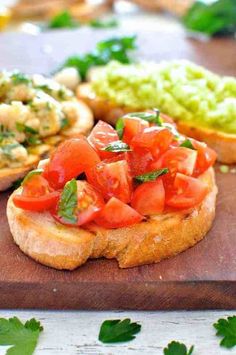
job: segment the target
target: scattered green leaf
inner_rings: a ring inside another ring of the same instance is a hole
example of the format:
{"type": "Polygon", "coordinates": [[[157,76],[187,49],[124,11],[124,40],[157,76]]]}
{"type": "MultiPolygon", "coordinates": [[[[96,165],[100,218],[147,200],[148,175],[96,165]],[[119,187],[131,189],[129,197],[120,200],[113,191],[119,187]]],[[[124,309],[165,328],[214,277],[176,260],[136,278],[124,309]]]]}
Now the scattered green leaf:
{"type": "Polygon", "coordinates": [[[33,146],[40,145],[42,143],[41,139],[37,136],[39,135],[31,135],[33,136],[29,136],[26,138],[26,142],[29,146],[33,146]]]}
{"type": "Polygon", "coordinates": [[[121,141],[116,141],[109,143],[106,147],[101,150],[104,150],[110,152],[124,152],[131,151],[131,149],[128,144],[125,143],[121,141]]]}
{"type": "Polygon", "coordinates": [[[183,143],[180,144],[180,147],[185,147],[190,149],[195,150],[195,149],[190,139],[186,139],[183,143]]]}
{"type": "Polygon", "coordinates": [[[168,168],[165,168],[161,169],[147,173],[140,175],[136,176],[135,179],[137,182],[141,182],[141,183],[150,181],[154,181],[155,180],[159,177],[168,173],[169,172],[168,168]]]}
{"type": "Polygon", "coordinates": [[[187,13],[183,18],[183,23],[187,29],[192,31],[201,32],[210,36],[218,34],[234,34],[236,31],[236,0],[219,0],[209,4],[199,1],[194,2],[190,8],[187,13]]]}
{"type": "Polygon", "coordinates": [[[50,21],[48,25],[48,28],[52,29],[65,28],[75,28],[80,26],[80,24],[79,22],[74,20],[71,14],[67,11],[63,11],[54,16],[50,21]]]}
{"type": "Polygon", "coordinates": [[[62,218],[66,221],[72,224],[76,224],[77,220],[76,212],[78,200],[77,202],[77,183],[75,179],[72,179],[72,180],[66,183],[62,192],[61,195],[58,206],[58,216],[62,218]]]}
{"type": "Polygon", "coordinates": [[[165,355],[190,355],[193,353],[194,347],[195,346],[190,346],[192,347],[188,350],[185,344],[179,342],[173,341],[172,342],[168,344],[167,348],[165,348],[163,352],[164,354],[165,355]]]}
{"type": "Polygon", "coordinates": [[[115,28],[119,26],[119,22],[115,19],[102,20],[100,19],[93,19],[95,20],[91,20],[89,24],[91,27],[98,28],[115,28]]]}
{"type": "Polygon", "coordinates": [[[38,134],[38,131],[34,129],[31,127],[19,122],[16,122],[16,130],[17,128],[18,132],[22,132],[32,134],[38,134]]]}
{"type": "Polygon", "coordinates": [[[116,123],[116,128],[115,126],[119,139],[122,139],[124,131],[124,128],[125,126],[123,118],[119,118],[116,123]]]}
{"type": "Polygon", "coordinates": [[[33,354],[37,344],[40,333],[43,329],[40,323],[34,319],[32,319],[23,324],[18,318],[14,317],[9,319],[0,318],[0,345],[11,346],[6,353],[8,355],[29,355],[33,354]]]}
{"type": "Polygon", "coordinates": [[[227,348],[233,348],[236,344],[236,316],[231,316],[233,317],[229,317],[226,319],[220,319],[214,324],[213,325],[214,327],[217,331],[216,335],[219,336],[223,337],[223,338],[220,343],[221,346],[227,348]]]}
{"type": "Polygon", "coordinates": [[[141,329],[141,325],[137,323],[131,323],[131,319],[126,319],[122,320],[107,320],[102,323],[100,330],[99,336],[99,340],[104,343],[111,343],[124,342],[129,341],[135,339],[135,334],[139,333],[141,329]]]}
{"type": "Polygon", "coordinates": [[[20,72],[14,72],[11,76],[12,81],[14,85],[23,84],[29,84],[31,82],[30,78],[26,75],[20,72]]]}

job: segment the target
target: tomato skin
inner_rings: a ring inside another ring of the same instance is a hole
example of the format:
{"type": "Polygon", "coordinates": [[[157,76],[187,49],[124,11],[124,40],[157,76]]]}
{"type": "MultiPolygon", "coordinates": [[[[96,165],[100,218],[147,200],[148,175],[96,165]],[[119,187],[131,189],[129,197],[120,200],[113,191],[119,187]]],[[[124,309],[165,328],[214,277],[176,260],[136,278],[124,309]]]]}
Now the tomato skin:
{"type": "MultiPolygon", "coordinates": [[[[86,224],[94,220],[94,219],[98,214],[105,204],[102,195],[97,191],[86,181],[82,181],[78,180],[77,183],[77,189],[78,207],[77,220],[76,225],[79,226],[86,224]]],[[[71,226],[75,226],[75,224],[69,222],[64,220],[61,216],[58,216],[58,204],[52,209],[51,213],[55,220],[65,225],[71,226]]]]}
{"type": "Polygon", "coordinates": [[[133,194],[131,202],[131,206],[142,215],[150,215],[157,214],[163,212],[165,203],[165,192],[162,180],[158,178],[158,180],[144,183],[137,187],[133,194]]]}
{"type": "Polygon", "coordinates": [[[49,184],[47,180],[40,174],[38,175],[34,175],[29,178],[26,183],[23,183],[22,188],[23,188],[22,193],[24,196],[31,197],[39,197],[44,195],[49,192],[49,184]]]}
{"type": "Polygon", "coordinates": [[[198,176],[205,172],[207,169],[214,165],[214,164],[216,160],[217,156],[216,152],[205,144],[206,143],[196,141],[196,140],[191,139],[192,143],[198,154],[197,157],[196,165],[194,171],[194,176],[198,176]]]}
{"type": "Polygon", "coordinates": [[[180,173],[190,176],[192,175],[194,170],[197,158],[197,154],[196,150],[188,149],[190,148],[181,147],[177,147],[175,148],[170,149],[165,153],[164,153],[160,160],[156,165],[158,164],[162,167],[168,168],[170,172],[171,175],[174,175],[179,172],[180,173]]]}
{"type": "Polygon", "coordinates": [[[96,151],[102,160],[103,159],[104,159],[112,157],[118,153],[108,152],[101,149],[105,148],[109,143],[116,141],[120,140],[119,139],[117,132],[112,126],[107,123],[103,121],[98,121],[98,122],[93,129],[88,137],[88,141],[96,151]]]}
{"type": "Polygon", "coordinates": [[[145,128],[149,127],[149,123],[148,122],[137,117],[127,117],[123,118],[125,126],[124,129],[124,133],[122,139],[125,143],[130,144],[132,140],[138,133],[142,132],[145,128]]]}
{"type": "Polygon", "coordinates": [[[103,209],[102,209],[97,218],[95,218],[95,221],[99,226],[110,229],[126,227],[140,222],[143,218],[140,214],[131,207],[118,199],[114,197],[112,197],[107,203],[103,209]]]}
{"type": "Polygon", "coordinates": [[[134,177],[145,173],[149,171],[150,171],[149,165],[153,162],[153,157],[151,153],[151,152],[146,149],[140,148],[138,148],[126,153],[126,159],[129,165],[130,171],[132,176],[134,177]]]}
{"type": "Polygon", "coordinates": [[[102,162],[94,167],[86,171],[86,175],[89,182],[96,188],[100,191],[106,200],[110,199],[111,197],[115,197],[119,199],[125,203],[129,203],[131,198],[132,190],[132,179],[129,170],[128,164],[126,160],[119,160],[114,162],[108,163],[102,162]]]}
{"type": "Polygon", "coordinates": [[[69,181],[73,178],[75,178],[82,173],[87,169],[95,165],[101,161],[98,155],[92,147],[87,141],[85,137],[82,136],[77,138],[73,138],[64,142],[60,145],[52,156],[45,172],[47,178],[51,186],[55,189],[59,189],[63,187],[67,181],[69,181]]]}
{"type": "Polygon", "coordinates": [[[56,191],[53,191],[41,196],[34,197],[21,194],[17,194],[13,196],[13,201],[16,207],[26,210],[30,211],[41,212],[49,210],[54,207],[57,203],[60,195],[60,192],[56,191]]]}
{"type": "Polygon", "coordinates": [[[204,199],[208,192],[208,187],[203,182],[196,178],[191,177],[178,173],[177,172],[172,189],[166,191],[166,199],[165,201],[167,206],[178,209],[186,209],[194,207],[200,203],[204,199]]]}
{"type": "Polygon", "coordinates": [[[151,152],[154,158],[159,157],[159,155],[167,150],[173,140],[174,136],[173,135],[170,131],[169,129],[155,126],[147,128],[146,128],[141,132],[136,135],[132,140],[131,145],[133,147],[145,148],[151,151],[151,152]]]}

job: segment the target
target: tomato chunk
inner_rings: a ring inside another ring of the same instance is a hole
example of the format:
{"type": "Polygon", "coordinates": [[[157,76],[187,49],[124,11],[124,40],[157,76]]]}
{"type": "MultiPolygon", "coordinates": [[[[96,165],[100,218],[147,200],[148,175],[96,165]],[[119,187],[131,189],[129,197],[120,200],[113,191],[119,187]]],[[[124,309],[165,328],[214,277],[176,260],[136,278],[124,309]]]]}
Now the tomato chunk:
{"type": "Polygon", "coordinates": [[[47,178],[50,184],[53,188],[58,189],[63,187],[67,181],[69,181],[73,178],[75,178],[82,173],[87,169],[97,164],[100,160],[99,156],[92,147],[87,141],[85,137],[82,136],[78,138],[73,138],[62,143],[57,149],[51,158],[45,172],[47,178]]]}
{"type": "Polygon", "coordinates": [[[198,176],[203,173],[209,168],[214,165],[215,161],[216,161],[217,155],[215,151],[207,146],[205,143],[196,141],[197,140],[192,140],[192,143],[198,154],[197,157],[196,165],[194,171],[194,176],[198,176]]]}
{"type": "Polygon", "coordinates": [[[89,182],[96,188],[100,191],[106,200],[110,199],[111,197],[115,197],[126,203],[130,202],[132,190],[132,180],[131,176],[129,172],[129,168],[128,164],[126,160],[120,160],[109,163],[103,162],[98,164],[94,167],[86,171],[86,175],[89,182]]]}
{"type": "Polygon", "coordinates": [[[163,212],[164,208],[165,200],[165,192],[162,180],[158,178],[158,180],[144,183],[137,187],[133,194],[131,202],[131,206],[142,215],[150,215],[157,214],[163,212]]]}
{"type": "Polygon", "coordinates": [[[136,135],[133,139],[131,143],[132,147],[136,147],[149,149],[154,157],[158,157],[159,155],[167,150],[173,139],[173,135],[169,129],[156,126],[151,126],[153,127],[146,128],[141,132],[136,135]]]}
{"type": "Polygon", "coordinates": [[[150,171],[149,165],[153,162],[153,157],[151,153],[151,152],[146,149],[141,148],[137,148],[132,151],[126,153],[126,159],[128,163],[130,168],[131,174],[134,177],[138,175],[144,174],[146,172],[150,171]]]}
{"type": "Polygon", "coordinates": [[[98,216],[95,220],[98,225],[103,227],[106,228],[119,228],[126,227],[133,224],[138,223],[143,219],[143,217],[131,207],[118,199],[114,197],[109,200],[105,206],[101,211],[98,216]]]}
{"type": "Polygon", "coordinates": [[[90,143],[97,152],[101,158],[102,159],[110,158],[111,157],[115,155],[117,153],[108,152],[101,149],[105,148],[109,143],[116,141],[120,140],[119,139],[117,132],[112,126],[107,123],[102,121],[98,121],[98,122],[91,132],[88,138],[89,143],[90,143]]]}
{"type": "Polygon", "coordinates": [[[124,128],[124,132],[122,140],[127,143],[130,144],[132,140],[136,135],[144,130],[144,128],[150,127],[148,122],[137,117],[128,117],[128,116],[123,118],[124,123],[125,127],[124,128]]]}
{"type": "Polygon", "coordinates": [[[198,179],[178,173],[177,174],[174,181],[174,185],[172,189],[166,192],[166,205],[174,208],[181,209],[189,208],[194,207],[200,203],[201,203],[204,198],[208,192],[208,187],[203,182],[198,179]]]}
{"type": "Polygon", "coordinates": [[[42,212],[48,210],[52,208],[56,205],[59,198],[60,193],[57,191],[52,191],[54,192],[50,192],[45,195],[37,196],[38,197],[29,196],[22,194],[17,194],[13,196],[13,201],[16,207],[26,210],[33,211],[42,212]]]}
{"type": "Polygon", "coordinates": [[[178,148],[173,148],[168,150],[161,158],[161,162],[158,164],[162,166],[169,169],[171,175],[175,175],[178,172],[187,175],[191,176],[193,173],[195,167],[197,156],[197,151],[195,150],[183,147],[176,147],[178,148]]]}

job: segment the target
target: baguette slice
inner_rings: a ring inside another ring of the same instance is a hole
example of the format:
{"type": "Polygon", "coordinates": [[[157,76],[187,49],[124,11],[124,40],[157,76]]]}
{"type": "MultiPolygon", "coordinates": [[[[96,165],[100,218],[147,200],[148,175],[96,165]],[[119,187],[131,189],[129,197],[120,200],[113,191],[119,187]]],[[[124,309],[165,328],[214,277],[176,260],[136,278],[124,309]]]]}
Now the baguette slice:
{"type": "Polygon", "coordinates": [[[9,167],[0,169],[0,191],[4,191],[11,187],[14,182],[19,179],[23,178],[28,172],[36,167],[41,159],[49,154],[59,143],[68,138],[71,138],[81,134],[87,135],[92,128],[94,123],[93,114],[90,108],[82,101],[78,100],[77,102],[79,110],[80,116],[73,126],[68,128],[64,130],[58,135],[45,138],[43,144],[34,147],[30,147],[29,150],[30,153],[27,160],[22,167],[13,168],[9,167]]]}
{"type": "Polygon", "coordinates": [[[25,211],[17,208],[13,203],[13,197],[16,191],[10,196],[7,206],[7,215],[11,232],[15,242],[24,253],[43,264],[58,269],[65,269],[72,270],[83,264],[90,258],[97,258],[104,257],[109,259],[116,258],[121,268],[127,268],[145,264],[155,263],[175,255],[191,247],[203,238],[211,227],[215,214],[215,204],[217,192],[214,175],[214,170],[211,168],[198,178],[202,180],[209,186],[209,192],[201,204],[191,210],[171,213],[166,213],[150,217],[147,221],[136,224],[126,228],[110,229],[104,229],[93,224],[87,229],[68,227],[58,223],[47,213],[38,213],[25,211]]]}
{"type": "MultiPolygon", "coordinates": [[[[177,126],[179,132],[185,135],[207,143],[208,145],[216,151],[218,161],[223,163],[230,164],[236,163],[236,134],[230,134],[218,131],[211,129],[193,126],[186,122],[177,120],[176,122],[177,126]]],[[[79,85],[77,89],[77,97],[85,101],[92,110],[94,114],[95,119],[107,121],[109,123],[114,125],[117,119],[127,113],[137,111],[143,111],[145,110],[141,107],[135,110],[131,108],[123,106],[118,107],[113,103],[106,100],[102,98],[97,97],[94,92],[93,92],[89,83],[79,85]]]]}

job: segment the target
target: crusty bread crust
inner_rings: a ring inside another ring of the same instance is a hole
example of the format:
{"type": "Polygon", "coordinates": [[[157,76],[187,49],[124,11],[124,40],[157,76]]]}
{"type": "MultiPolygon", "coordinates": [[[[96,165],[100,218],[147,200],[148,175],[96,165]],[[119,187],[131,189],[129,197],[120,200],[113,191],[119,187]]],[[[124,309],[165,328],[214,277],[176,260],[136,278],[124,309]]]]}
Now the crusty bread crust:
{"type": "Polygon", "coordinates": [[[85,103],[80,100],[77,100],[77,104],[79,109],[80,116],[73,126],[60,132],[60,135],[48,137],[44,140],[46,144],[39,145],[34,148],[39,152],[35,152],[29,155],[27,160],[23,166],[15,168],[4,168],[0,169],[0,191],[4,191],[11,187],[14,182],[19,179],[23,178],[28,172],[36,167],[42,158],[53,150],[57,144],[68,138],[76,137],[80,134],[87,135],[93,127],[94,121],[93,114],[91,110],[85,103]]]}
{"type": "MultiPolygon", "coordinates": [[[[216,151],[218,161],[223,163],[230,164],[236,163],[236,134],[230,134],[206,128],[194,127],[185,122],[181,121],[176,121],[177,127],[179,132],[185,134],[185,135],[207,143],[208,145],[216,151]]],[[[77,96],[85,101],[91,108],[94,113],[94,117],[98,120],[101,119],[105,121],[114,125],[117,119],[123,115],[130,112],[135,110],[127,107],[118,107],[113,103],[112,103],[107,100],[97,97],[91,89],[91,85],[88,83],[82,84],[77,88],[77,96]]],[[[143,111],[143,109],[141,108],[134,111],[143,111]]]]}
{"type": "Polygon", "coordinates": [[[104,257],[109,259],[116,258],[121,268],[127,268],[145,264],[155,263],[175,255],[191,247],[203,238],[211,227],[215,214],[215,204],[217,192],[214,175],[214,170],[211,168],[199,178],[208,184],[209,190],[208,194],[199,206],[187,211],[167,213],[150,217],[148,220],[126,228],[110,229],[104,229],[93,224],[87,229],[67,227],[58,223],[47,213],[38,213],[25,211],[17,208],[12,202],[13,195],[20,192],[15,191],[9,199],[7,207],[7,215],[11,232],[15,242],[23,252],[42,264],[58,269],[65,269],[72,270],[83,264],[90,258],[97,258],[104,257]]]}

